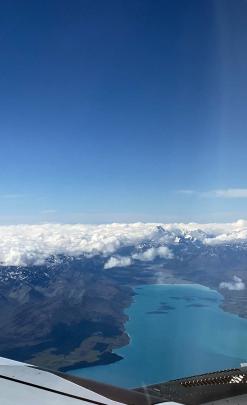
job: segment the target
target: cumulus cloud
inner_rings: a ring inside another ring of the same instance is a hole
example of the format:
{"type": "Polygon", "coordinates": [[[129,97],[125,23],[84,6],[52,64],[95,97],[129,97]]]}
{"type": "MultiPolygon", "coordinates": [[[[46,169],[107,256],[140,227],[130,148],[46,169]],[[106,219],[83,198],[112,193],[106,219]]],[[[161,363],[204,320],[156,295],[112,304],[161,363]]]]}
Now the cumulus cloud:
{"type": "Polygon", "coordinates": [[[136,260],[145,261],[151,261],[158,257],[160,258],[171,259],[173,258],[173,254],[169,248],[165,246],[162,246],[158,247],[152,247],[142,252],[136,253],[132,255],[132,258],[136,260]]]}
{"type": "Polygon", "coordinates": [[[233,281],[229,282],[221,282],[219,286],[221,289],[225,289],[238,291],[246,289],[245,288],[245,284],[240,277],[239,277],[235,275],[233,278],[233,281]]]}
{"type": "Polygon", "coordinates": [[[65,255],[70,256],[77,256],[84,255],[88,257],[99,255],[104,257],[108,266],[117,265],[130,265],[132,260],[149,261],[158,257],[168,259],[172,258],[173,246],[179,244],[181,239],[199,239],[202,243],[214,245],[225,243],[234,243],[247,240],[247,221],[240,220],[234,223],[218,224],[201,224],[193,223],[185,224],[181,223],[165,224],[143,223],[122,224],[116,223],[105,225],[84,225],[80,224],[72,225],[53,224],[33,225],[0,226],[0,264],[7,266],[25,266],[42,264],[51,256],[65,255]],[[131,246],[132,252],[130,257],[119,256],[119,249],[131,246]],[[153,246],[144,245],[149,241],[153,241],[153,246]]]}
{"type": "Polygon", "coordinates": [[[113,256],[105,263],[104,268],[105,269],[110,269],[116,267],[126,267],[131,265],[132,263],[132,261],[130,257],[126,256],[113,256]]]}
{"type": "Polygon", "coordinates": [[[158,257],[160,258],[171,259],[173,258],[173,254],[172,252],[168,247],[164,246],[159,246],[161,247],[152,247],[144,251],[132,254],[132,256],[113,256],[105,263],[104,267],[105,269],[109,269],[115,267],[125,267],[131,265],[133,262],[133,260],[146,261],[151,261],[158,257]]]}

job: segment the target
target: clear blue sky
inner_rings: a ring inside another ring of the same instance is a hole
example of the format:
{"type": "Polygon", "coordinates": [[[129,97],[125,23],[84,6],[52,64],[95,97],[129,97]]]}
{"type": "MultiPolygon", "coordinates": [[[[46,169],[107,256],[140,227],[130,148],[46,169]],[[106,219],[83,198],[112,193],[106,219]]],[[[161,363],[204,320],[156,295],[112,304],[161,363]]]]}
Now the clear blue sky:
{"type": "Polygon", "coordinates": [[[72,0],[12,1],[1,2],[0,12],[0,223],[32,223],[46,221],[68,222],[155,221],[226,221],[246,216],[247,196],[247,52],[247,2],[243,0],[72,0]]]}

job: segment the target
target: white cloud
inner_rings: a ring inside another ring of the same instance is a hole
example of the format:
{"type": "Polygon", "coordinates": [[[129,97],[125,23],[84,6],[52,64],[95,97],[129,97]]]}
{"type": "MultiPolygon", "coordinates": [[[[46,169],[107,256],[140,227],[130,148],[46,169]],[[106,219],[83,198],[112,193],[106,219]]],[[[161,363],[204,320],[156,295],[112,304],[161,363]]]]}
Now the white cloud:
{"type": "Polygon", "coordinates": [[[246,289],[245,288],[245,284],[240,277],[239,277],[235,275],[232,282],[221,282],[219,286],[221,289],[225,289],[238,291],[246,289]]]}
{"type": "Polygon", "coordinates": [[[108,262],[111,257],[118,260],[118,266],[125,260],[125,267],[132,260],[150,261],[157,257],[168,259],[172,258],[173,245],[177,245],[181,238],[191,239],[195,238],[208,245],[213,245],[225,243],[236,243],[247,240],[247,221],[240,220],[233,223],[218,224],[216,223],[206,224],[188,223],[190,224],[179,223],[165,224],[143,223],[122,224],[116,223],[105,225],[84,225],[80,224],[72,225],[53,224],[33,225],[0,226],[0,264],[5,265],[24,266],[42,264],[49,256],[62,254],[72,256],[78,256],[83,254],[90,257],[101,254],[108,262]],[[139,249],[128,259],[123,256],[118,256],[118,249],[128,246],[139,249]],[[140,250],[140,245],[151,239],[155,246],[140,250]]]}
{"type": "Polygon", "coordinates": [[[126,256],[113,256],[105,263],[104,268],[104,269],[108,269],[116,267],[123,267],[130,266],[132,263],[132,261],[130,257],[126,256]]]}
{"type": "Polygon", "coordinates": [[[229,188],[227,189],[218,189],[206,191],[200,191],[187,189],[183,190],[179,190],[179,193],[186,195],[199,196],[197,197],[208,198],[226,198],[230,199],[237,198],[247,198],[247,188],[229,188]]]}
{"type": "Polygon", "coordinates": [[[90,256],[98,255],[108,256],[113,254],[121,247],[135,245],[144,239],[151,236],[155,229],[155,225],[138,223],[134,224],[115,224],[108,225],[83,225],[79,224],[75,225],[50,224],[40,225],[30,225],[0,226],[0,263],[3,265],[12,265],[16,266],[35,265],[43,262],[51,255],[57,255],[61,254],[75,256],[83,254],[90,256]]]}
{"type": "Polygon", "coordinates": [[[216,197],[225,198],[247,198],[247,188],[228,188],[230,189],[215,190],[215,193],[216,197]]]}
{"type": "Polygon", "coordinates": [[[160,258],[171,259],[173,258],[173,254],[169,248],[165,246],[161,246],[159,247],[152,247],[144,251],[137,253],[131,255],[133,256],[112,256],[106,263],[104,267],[106,269],[112,268],[115,267],[125,267],[131,265],[133,262],[133,260],[146,261],[151,261],[158,257],[160,258]]]}
{"type": "Polygon", "coordinates": [[[142,252],[134,254],[132,256],[133,259],[143,261],[151,261],[158,257],[162,258],[171,259],[173,258],[173,254],[169,248],[165,246],[163,246],[156,248],[157,247],[152,247],[142,252]]]}

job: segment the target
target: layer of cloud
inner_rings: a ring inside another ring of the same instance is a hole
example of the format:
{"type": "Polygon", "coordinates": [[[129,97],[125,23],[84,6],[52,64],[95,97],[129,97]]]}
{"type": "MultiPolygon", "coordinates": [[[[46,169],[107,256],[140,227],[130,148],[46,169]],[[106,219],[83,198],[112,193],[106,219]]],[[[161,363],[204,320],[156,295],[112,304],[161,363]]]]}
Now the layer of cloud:
{"type": "MultiPolygon", "coordinates": [[[[125,260],[125,265],[129,265],[134,260],[149,261],[158,257],[171,260],[173,253],[173,246],[179,244],[182,238],[190,240],[196,239],[207,245],[217,245],[227,243],[238,243],[247,240],[247,221],[240,220],[234,223],[218,224],[201,224],[193,223],[185,224],[181,223],[165,224],[140,223],[126,224],[115,223],[107,225],[68,225],[56,224],[32,225],[0,226],[0,264],[7,266],[25,266],[43,264],[51,256],[65,255],[74,256],[85,255],[89,257],[100,255],[105,259],[106,263],[113,257],[118,266],[125,260]],[[119,256],[119,248],[131,247],[132,251],[128,260],[119,256]],[[145,244],[149,241],[153,241],[153,246],[145,244]]],[[[114,261],[110,261],[111,266],[114,261]]]]}
{"type": "Polygon", "coordinates": [[[204,198],[226,198],[230,199],[237,198],[247,198],[247,188],[230,188],[226,189],[218,189],[206,191],[200,191],[187,189],[183,190],[180,190],[179,193],[187,195],[192,195],[204,198]]]}
{"type": "Polygon", "coordinates": [[[219,286],[222,289],[226,289],[231,290],[240,291],[245,289],[245,284],[240,277],[239,277],[235,275],[233,278],[233,281],[229,282],[221,282],[219,286]]]}
{"type": "Polygon", "coordinates": [[[38,265],[44,263],[47,258],[53,255],[59,255],[78,256],[83,254],[89,257],[97,255],[109,256],[115,253],[119,248],[127,246],[132,246],[137,244],[147,237],[152,237],[156,225],[137,223],[135,224],[122,224],[100,225],[96,226],[79,224],[75,225],[49,224],[41,225],[27,225],[5,226],[0,226],[0,264],[7,266],[21,266],[38,265]]]}

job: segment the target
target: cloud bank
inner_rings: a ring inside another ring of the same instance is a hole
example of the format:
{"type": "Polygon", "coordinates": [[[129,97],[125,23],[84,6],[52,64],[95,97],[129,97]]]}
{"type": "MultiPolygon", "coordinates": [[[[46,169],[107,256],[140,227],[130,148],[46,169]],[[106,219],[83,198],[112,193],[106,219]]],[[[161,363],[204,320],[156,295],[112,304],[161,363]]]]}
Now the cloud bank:
{"type": "Polygon", "coordinates": [[[123,224],[115,223],[107,225],[69,225],[55,224],[33,225],[0,226],[0,263],[4,266],[26,266],[43,264],[51,256],[65,255],[70,256],[78,256],[83,255],[90,257],[101,255],[105,260],[105,268],[130,265],[134,260],[145,261],[150,261],[157,258],[172,259],[173,255],[173,247],[180,243],[181,239],[199,240],[206,245],[232,244],[247,241],[247,221],[240,220],[234,223],[218,224],[201,224],[193,223],[185,224],[181,223],[165,224],[143,223],[123,224]],[[127,257],[120,254],[119,249],[133,246],[134,250],[127,257]],[[148,245],[147,241],[153,241],[152,246],[148,245]]]}
{"type": "Polygon", "coordinates": [[[245,289],[245,284],[240,277],[239,277],[235,275],[232,282],[221,282],[219,286],[222,289],[226,289],[231,290],[240,291],[245,289]]]}

